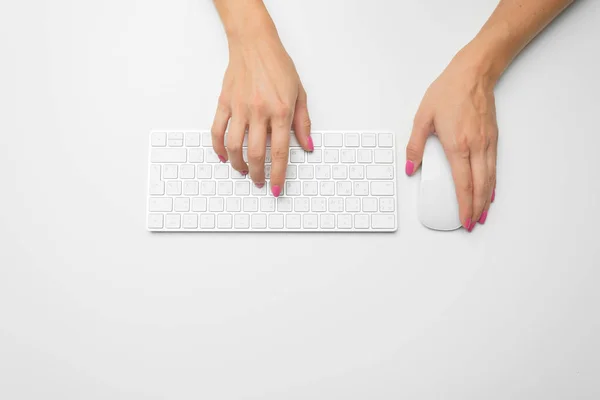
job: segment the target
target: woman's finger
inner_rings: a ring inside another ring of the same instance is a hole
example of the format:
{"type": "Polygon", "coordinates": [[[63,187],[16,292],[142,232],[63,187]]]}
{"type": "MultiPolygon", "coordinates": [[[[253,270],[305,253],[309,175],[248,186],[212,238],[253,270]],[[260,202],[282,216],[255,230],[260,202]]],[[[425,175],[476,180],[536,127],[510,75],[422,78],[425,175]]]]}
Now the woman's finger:
{"type": "Polygon", "coordinates": [[[247,121],[238,115],[234,115],[231,119],[231,122],[227,136],[226,147],[229,159],[233,168],[244,175],[248,173],[248,167],[246,163],[243,159],[243,144],[247,123],[247,121]]]}
{"type": "Polygon", "coordinates": [[[291,121],[288,120],[288,122],[272,121],[272,128],[273,132],[271,136],[271,176],[270,178],[272,196],[278,197],[282,191],[284,186],[288,160],[291,121]]]}
{"type": "Polygon", "coordinates": [[[470,152],[468,146],[464,143],[461,145],[455,145],[450,148],[444,146],[447,157],[451,167],[459,208],[459,215],[462,226],[470,232],[475,227],[475,222],[473,219],[473,180],[470,162],[470,152]]]}
{"type": "Polygon", "coordinates": [[[224,139],[227,126],[231,117],[231,112],[229,107],[220,102],[219,101],[211,129],[212,145],[215,152],[223,163],[227,160],[227,152],[224,145],[224,139]]]}
{"type": "Polygon", "coordinates": [[[250,175],[250,177],[257,187],[262,188],[265,184],[265,160],[267,136],[267,120],[258,118],[255,118],[251,120],[249,128],[248,147],[248,160],[250,175]]]}
{"type": "Polygon", "coordinates": [[[471,149],[470,156],[470,162],[473,178],[473,206],[472,221],[479,221],[481,217],[486,205],[490,198],[491,191],[489,189],[488,174],[486,145],[477,144],[471,149]]]}

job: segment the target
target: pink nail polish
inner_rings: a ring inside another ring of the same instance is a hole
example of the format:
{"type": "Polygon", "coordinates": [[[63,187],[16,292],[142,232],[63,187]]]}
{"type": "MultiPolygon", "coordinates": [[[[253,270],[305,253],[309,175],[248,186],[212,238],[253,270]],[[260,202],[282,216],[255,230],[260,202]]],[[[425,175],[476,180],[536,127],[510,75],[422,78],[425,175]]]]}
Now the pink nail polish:
{"type": "Polygon", "coordinates": [[[406,162],[405,169],[405,173],[409,176],[411,176],[413,174],[414,170],[414,164],[412,161],[408,160],[406,162]]]}
{"type": "Polygon", "coordinates": [[[494,189],[492,194],[491,201],[492,202],[494,202],[495,196],[495,189],[494,189]]]}
{"type": "Polygon", "coordinates": [[[476,223],[475,222],[471,222],[471,223],[468,229],[468,232],[472,232],[472,231],[476,225],[476,223]]]}
{"type": "Polygon", "coordinates": [[[308,147],[310,151],[314,151],[314,145],[313,140],[311,136],[309,136],[308,139],[308,147]]]}
{"type": "Polygon", "coordinates": [[[463,226],[464,228],[468,230],[471,225],[471,220],[469,217],[469,220],[468,218],[463,226]]]}
{"type": "Polygon", "coordinates": [[[487,218],[488,212],[487,210],[484,210],[478,222],[481,224],[484,224],[487,218]]]}
{"type": "Polygon", "coordinates": [[[279,197],[281,191],[279,186],[278,185],[274,185],[273,187],[272,185],[272,193],[274,196],[275,197],[279,197]]]}
{"type": "Polygon", "coordinates": [[[245,170],[240,173],[245,176],[246,174],[247,176],[248,172],[249,171],[245,170]]]}
{"type": "Polygon", "coordinates": [[[226,160],[223,156],[219,155],[218,156],[219,160],[223,163],[227,162],[226,161],[226,160]]]}
{"type": "Polygon", "coordinates": [[[263,188],[265,184],[264,181],[263,183],[258,183],[254,185],[258,188],[263,188]]]}

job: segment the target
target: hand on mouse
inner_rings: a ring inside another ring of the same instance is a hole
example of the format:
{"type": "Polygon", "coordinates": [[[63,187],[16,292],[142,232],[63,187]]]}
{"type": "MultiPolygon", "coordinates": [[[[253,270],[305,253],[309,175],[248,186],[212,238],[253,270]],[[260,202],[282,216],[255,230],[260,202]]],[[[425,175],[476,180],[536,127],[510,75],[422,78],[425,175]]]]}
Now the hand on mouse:
{"type": "Polygon", "coordinates": [[[229,43],[229,63],[225,74],[212,129],[213,148],[222,162],[230,161],[233,168],[243,174],[249,174],[256,186],[263,187],[265,183],[265,167],[267,131],[271,131],[271,167],[270,178],[272,195],[278,197],[283,187],[288,161],[290,130],[292,126],[298,141],[304,150],[311,152],[314,148],[310,134],[311,125],[307,107],[307,97],[293,62],[281,43],[275,27],[262,1],[240,2],[236,0],[217,0],[215,3],[226,29],[229,43]],[[243,158],[243,142],[246,129],[248,129],[248,166],[243,158]],[[229,122],[226,147],[224,137],[229,122]]]}
{"type": "Polygon", "coordinates": [[[420,166],[426,141],[430,133],[438,136],[451,166],[459,206],[460,220],[463,226],[470,232],[478,221],[481,224],[485,223],[490,205],[494,199],[496,179],[496,162],[498,131],[494,95],[493,91],[496,81],[479,68],[471,48],[465,47],[452,61],[444,71],[431,85],[425,94],[414,120],[412,134],[406,149],[406,174],[411,176],[420,166]]]}

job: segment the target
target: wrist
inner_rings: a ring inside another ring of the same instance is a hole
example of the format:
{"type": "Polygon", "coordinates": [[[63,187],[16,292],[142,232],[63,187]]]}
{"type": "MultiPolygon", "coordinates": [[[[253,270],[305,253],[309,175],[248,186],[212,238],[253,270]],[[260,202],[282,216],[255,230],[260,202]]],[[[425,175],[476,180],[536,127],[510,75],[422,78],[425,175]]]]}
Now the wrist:
{"type": "Polygon", "coordinates": [[[278,35],[274,24],[268,13],[266,8],[261,0],[216,0],[216,4],[223,23],[230,48],[234,48],[242,46],[262,40],[267,40],[278,39],[278,35]]]}

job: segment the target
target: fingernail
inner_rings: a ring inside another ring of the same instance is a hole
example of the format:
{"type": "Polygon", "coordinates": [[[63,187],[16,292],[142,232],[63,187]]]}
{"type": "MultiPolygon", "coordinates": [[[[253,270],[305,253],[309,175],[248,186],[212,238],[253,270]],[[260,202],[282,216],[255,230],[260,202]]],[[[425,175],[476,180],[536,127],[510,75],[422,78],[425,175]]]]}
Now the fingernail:
{"type": "Polygon", "coordinates": [[[314,145],[313,140],[311,136],[309,136],[308,139],[308,146],[310,151],[314,151],[314,145]]]}
{"type": "Polygon", "coordinates": [[[492,202],[494,202],[495,196],[495,189],[494,189],[492,194],[491,201],[492,202]]]}
{"type": "Polygon", "coordinates": [[[468,232],[472,232],[472,231],[476,225],[476,223],[475,222],[471,222],[468,229],[468,232]]]}
{"type": "Polygon", "coordinates": [[[463,226],[466,229],[468,229],[471,223],[471,219],[469,219],[471,218],[467,219],[463,226]]]}
{"type": "Polygon", "coordinates": [[[272,193],[274,196],[275,197],[279,197],[281,191],[279,186],[278,185],[274,185],[273,187],[272,185],[272,193]]]}
{"type": "Polygon", "coordinates": [[[258,188],[263,188],[265,184],[264,182],[260,183],[258,183],[254,185],[258,188]]]}
{"type": "Polygon", "coordinates": [[[246,170],[244,170],[240,173],[245,176],[246,175],[248,174],[248,171],[246,170]]]}
{"type": "Polygon", "coordinates": [[[487,210],[484,210],[478,222],[481,224],[484,224],[487,218],[488,212],[487,210]]]}
{"type": "Polygon", "coordinates": [[[219,160],[223,163],[227,162],[226,161],[226,160],[223,156],[219,155],[218,156],[219,160]]]}
{"type": "Polygon", "coordinates": [[[409,176],[411,176],[413,174],[414,170],[414,164],[412,161],[408,160],[406,162],[405,169],[405,173],[409,176]]]}

